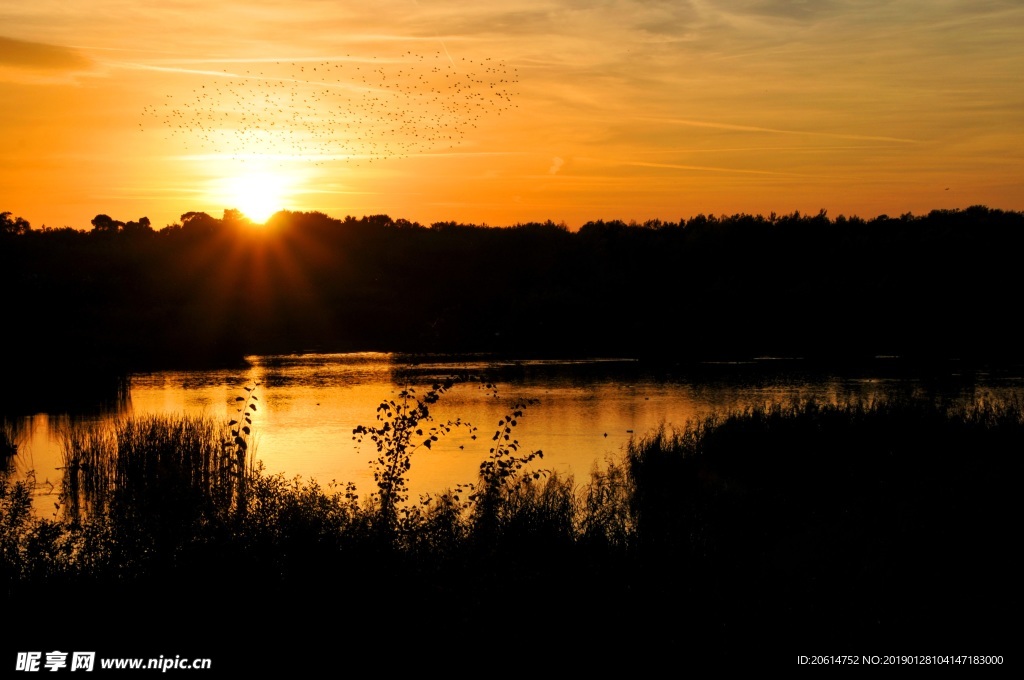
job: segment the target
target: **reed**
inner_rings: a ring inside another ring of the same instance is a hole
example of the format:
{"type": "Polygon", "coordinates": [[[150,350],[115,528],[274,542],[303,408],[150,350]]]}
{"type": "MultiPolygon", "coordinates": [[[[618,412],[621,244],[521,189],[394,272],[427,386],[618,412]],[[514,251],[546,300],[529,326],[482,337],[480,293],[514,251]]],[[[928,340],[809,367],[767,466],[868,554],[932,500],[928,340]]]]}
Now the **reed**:
{"type": "Polygon", "coordinates": [[[93,423],[77,423],[68,421],[62,424],[59,433],[62,448],[63,472],[61,480],[61,499],[66,514],[72,522],[77,523],[86,515],[101,514],[109,508],[115,476],[114,472],[118,452],[116,437],[114,433],[93,423]]]}
{"type": "MultiPolygon", "coordinates": [[[[66,434],[68,522],[43,525],[26,514],[26,491],[5,482],[2,519],[5,578],[14,585],[77,568],[91,579],[122,578],[134,570],[158,594],[184,574],[200,585],[211,573],[231,574],[232,582],[274,589],[287,602],[296,585],[331,589],[344,582],[349,609],[379,612],[384,624],[410,610],[410,600],[426,607],[465,602],[469,611],[511,616],[501,604],[520,594],[542,592],[557,580],[596,600],[579,603],[580,617],[627,616],[633,630],[652,631],[665,624],[644,618],[652,611],[686,612],[668,622],[689,634],[699,630],[819,632],[897,634],[908,627],[931,634],[963,633],[962,620],[991,633],[994,613],[1012,615],[1013,599],[1004,592],[1016,581],[1017,493],[1024,447],[1024,411],[1015,403],[942,404],[924,401],[833,404],[806,402],[746,409],[693,421],[680,430],[662,428],[633,440],[621,460],[610,461],[583,483],[525,465],[533,460],[512,436],[519,410],[501,421],[477,483],[407,505],[399,474],[380,477],[375,495],[361,502],[353,485],[321,487],[315,480],[286,479],[239,460],[236,436],[204,418],[152,417],[125,420],[107,434],[81,425],[66,434]],[[381,542],[381,507],[395,523],[381,542]]],[[[410,452],[431,433],[388,439],[387,412],[380,426],[363,433],[405,447],[395,459],[381,446],[379,469],[404,471],[410,452]]]]}
{"type": "Polygon", "coordinates": [[[18,452],[18,448],[16,434],[12,425],[5,419],[0,420],[0,475],[9,471],[18,452]]]}
{"type": "Polygon", "coordinates": [[[603,468],[594,465],[588,482],[579,493],[575,516],[576,531],[581,544],[600,550],[626,550],[632,545],[635,532],[635,521],[630,509],[630,499],[632,495],[632,486],[626,466],[620,461],[608,460],[603,468]]]}
{"type": "Polygon", "coordinates": [[[516,482],[504,486],[495,505],[497,540],[508,548],[513,546],[523,549],[528,545],[534,550],[558,550],[574,543],[577,537],[578,500],[572,476],[563,477],[553,472],[542,478],[527,476],[516,482]]]}
{"type": "Polygon", "coordinates": [[[63,501],[70,519],[77,522],[86,514],[114,513],[121,519],[150,523],[189,517],[198,522],[202,515],[231,512],[244,504],[246,485],[252,474],[251,457],[236,441],[240,437],[224,432],[223,427],[208,417],[187,415],[149,415],[124,419],[109,427],[86,424],[71,424],[62,431],[63,479],[63,501]]]}
{"type": "Polygon", "coordinates": [[[0,475],[0,585],[10,587],[25,577],[23,567],[26,555],[26,538],[35,522],[32,511],[32,479],[13,481],[6,475],[0,475]]]}

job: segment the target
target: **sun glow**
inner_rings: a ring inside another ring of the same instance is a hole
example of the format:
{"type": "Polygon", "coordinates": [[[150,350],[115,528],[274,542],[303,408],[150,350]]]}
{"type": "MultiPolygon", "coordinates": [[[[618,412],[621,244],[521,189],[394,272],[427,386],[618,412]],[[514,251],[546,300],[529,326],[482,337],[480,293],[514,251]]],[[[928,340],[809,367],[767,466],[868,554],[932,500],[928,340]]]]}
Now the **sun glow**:
{"type": "Polygon", "coordinates": [[[263,223],[276,212],[286,208],[285,204],[290,192],[291,180],[284,176],[272,173],[249,173],[224,179],[218,189],[218,193],[227,206],[238,210],[254,222],[263,223]]]}

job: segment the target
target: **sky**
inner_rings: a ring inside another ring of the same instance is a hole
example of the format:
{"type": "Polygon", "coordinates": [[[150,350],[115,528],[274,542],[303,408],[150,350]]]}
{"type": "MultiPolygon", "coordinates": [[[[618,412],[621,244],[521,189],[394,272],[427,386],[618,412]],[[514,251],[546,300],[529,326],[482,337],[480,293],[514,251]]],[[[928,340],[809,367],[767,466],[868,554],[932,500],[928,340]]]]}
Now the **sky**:
{"type": "Polygon", "coordinates": [[[440,221],[501,225],[550,220],[575,228],[590,220],[676,221],[699,214],[827,213],[868,218],[978,205],[1024,211],[1024,4],[1017,0],[509,0],[470,4],[448,0],[231,0],[211,3],[206,0],[7,0],[0,5],[0,207],[40,226],[87,229],[101,212],[123,222],[147,216],[156,229],[178,221],[184,212],[238,209],[259,222],[276,209],[321,211],[335,217],[383,214],[427,224],[440,221]]]}

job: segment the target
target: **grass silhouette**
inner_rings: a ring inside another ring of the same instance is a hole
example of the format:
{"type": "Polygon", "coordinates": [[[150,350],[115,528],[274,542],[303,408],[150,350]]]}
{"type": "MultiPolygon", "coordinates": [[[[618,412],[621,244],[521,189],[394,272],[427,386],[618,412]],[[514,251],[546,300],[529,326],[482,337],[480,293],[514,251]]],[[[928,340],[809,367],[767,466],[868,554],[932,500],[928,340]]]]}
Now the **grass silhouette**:
{"type": "MultiPolygon", "coordinates": [[[[235,441],[212,421],[187,418],[144,418],[121,424],[114,434],[68,432],[65,518],[46,520],[31,516],[29,488],[4,477],[0,499],[0,546],[6,602],[11,611],[25,611],[31,602],[78,601],[130,603],[202,602],[231,611],[232,620],[292,621],[294,650],[331,642],[331,631],[365,631],[364,651],[394,649],[396,638],[428,647],[449,643],[489,645],[504,630],[506,648],[555,637],[590,659],[656,655],[683,646],[769,647],[788,657],[798,643],[854,646],[896,644],[907,653],[916,646],[999,646],[1019,601],[1015,552],[1024,414],[1018,403],[945,404],[896,400],[832,405],[804,402],[715,415],[673,431],[662,429],[634,439],[622,457],[580,480],[509,465],[501,477],[487,461],[473,490],[458,488],[412,504],[399,494],[384,502],[377,493],[361,500],[354,485],[327,486],[249,468],[244,494],[219,463],[235,441]],[[337,608],[333,626],[323,630],[299,612],[337,608]],[[617,641],[614,650],[601,643],[611,633],[617,641]]],[[[190,616],[191,639],[216,644],[219,628],[201,615],[190,616]]],[[[516,416],[499,424],[498,443],[512,430],[516,416]]],[[[508,448],[494,460],[529,461],[508,448]]]]}

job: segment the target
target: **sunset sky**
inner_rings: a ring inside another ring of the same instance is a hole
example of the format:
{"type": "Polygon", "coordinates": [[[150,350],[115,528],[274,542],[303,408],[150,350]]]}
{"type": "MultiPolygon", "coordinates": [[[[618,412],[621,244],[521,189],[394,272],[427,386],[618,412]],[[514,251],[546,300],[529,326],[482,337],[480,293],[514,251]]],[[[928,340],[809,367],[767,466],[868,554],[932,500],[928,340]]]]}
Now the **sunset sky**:
{"type": "Polygon", "coordinates": [[[677,220],[699,214],[813,212],[871,217],[981,204],[1007,210],[1024,210],[1024,5],[1016,0],[613,0],[520,0],[470,4],[445,0],[250,0],[211,3],[197,0],[33,0],[0,6],[0,208],[39,226],[86,228],[99,212],[127,222],[147,215],[156,229],[177,221],[183,212],[236,208],[260,219],[275,208],[321,211],[336,217],[382,214],[427,223],[444,220],[503,225],[551,219],[575,227],[591,219],[677,220]]]}

